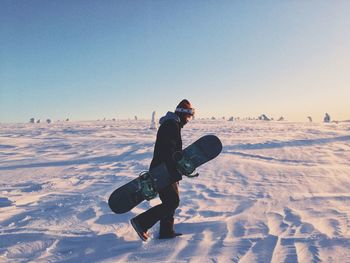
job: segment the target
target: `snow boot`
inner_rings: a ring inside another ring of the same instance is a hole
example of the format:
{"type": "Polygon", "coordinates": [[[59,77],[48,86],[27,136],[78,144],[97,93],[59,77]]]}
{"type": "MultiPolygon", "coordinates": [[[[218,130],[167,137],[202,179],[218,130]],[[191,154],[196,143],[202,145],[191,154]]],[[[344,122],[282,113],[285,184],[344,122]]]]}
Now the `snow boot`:
{"type": "Polygon", "coordinates": [[[149,237],[149,236],[148,232],[144,230],[136,218],[134,218],[130,220],[131,224],[136,232],[138,234],[142,241],[147,241],[149,237]]]}

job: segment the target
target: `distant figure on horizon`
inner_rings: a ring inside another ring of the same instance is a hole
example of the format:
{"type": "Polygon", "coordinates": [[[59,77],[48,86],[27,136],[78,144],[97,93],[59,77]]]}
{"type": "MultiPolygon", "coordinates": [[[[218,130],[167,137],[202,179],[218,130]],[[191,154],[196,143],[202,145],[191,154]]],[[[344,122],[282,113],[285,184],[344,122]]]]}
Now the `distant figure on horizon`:
{"type": "Polygon", "coordinates": [[[313,121],[311,116],[309,116],[307,117],[310,123],[314,122],[313,121]]]}
{"type": "Polygon", "coordinates": [[[156,111],[153,111],[152,115],[151,126],[150,124],[150,129],[157,129],[156,115],[156,111]]]}
{"type": "Polygon", "coordinates": [[[324,123],[329,123],[330,121],[330,116],[327,112],[326,114],[325,112],[324,123]]]}
{"type": "Polygon", "coordinates": [[[170,185],[159,192],[159,196],[162,202],[130,220],[133,227],[139,236],[143,241],[147,241],[149,237],[148,230],[160,220],[159,239],[165,239],[174,238],[182,234],[176,233],[174,229],[174,217],[175,211],[179,205],[180,200],[179,196],[178,183],[181,180],[182,176],[176,168],[176,165],[173,159],[174,153],[182,150],[182,145],[181,130],[192,118],[194,114],[194,109],[188,100],[184,99],[179,103],[174,112],[169,112],[159,120],[160,125],[157,134],[154,150],[153,158],[150,165],[150,169],[151,169],[164,162],[168,168],[169,172],[174,178],[176,182],[170,185]]]}

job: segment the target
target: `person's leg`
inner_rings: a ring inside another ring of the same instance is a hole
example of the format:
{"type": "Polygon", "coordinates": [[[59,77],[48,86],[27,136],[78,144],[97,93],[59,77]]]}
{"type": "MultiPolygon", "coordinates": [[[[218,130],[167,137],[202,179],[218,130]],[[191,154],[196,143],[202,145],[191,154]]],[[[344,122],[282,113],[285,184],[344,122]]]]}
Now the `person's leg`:
{"type": "Polygon", "coordinates": [[[160,197],[163,203],[171,203],[172,205],[172,209],[168,211],[168,212],[165,216],[160,219],[160,224],[159,235],[160,237],[164,237],[169,236],[175,233],[174,228],[174,217],[175,211],[179,204],[179,196],[178,185],[179,184],[175,183],[170,186],[169,187],[166,192],[162,192],[160,193],[160,197]]]}
{"type": "Polygon", "coordinates": [[[164,218],[168,218],[168,224],[166,225],[167,229],[164,230],[172,229],[173,225],[173,221],[171,224],[171,218],[173,218],[174,213],[176,209],[179,205],[179,195],[178,190],[177,183],[170,185],[159,192],[159,196],[162,202],[163,203],[153,207],[141,214],[134,218],[138,223],[141,228],[146,232],[149,229],[160,220],[164,218]]]}
{"type": "Polygon", "coordinates": [[[159,235],[160,237],[165,236],[171,235],[171,234],[175,232],[174,229],[174,214],[171,214],[161,219],[160,222],[159,235]]]}

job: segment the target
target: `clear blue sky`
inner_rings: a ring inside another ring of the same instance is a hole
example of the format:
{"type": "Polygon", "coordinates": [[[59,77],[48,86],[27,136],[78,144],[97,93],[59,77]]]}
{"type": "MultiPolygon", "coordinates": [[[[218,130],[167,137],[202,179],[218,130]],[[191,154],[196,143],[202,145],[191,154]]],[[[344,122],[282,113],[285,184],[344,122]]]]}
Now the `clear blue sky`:
{"type": "Polygon", "coordinates": [[[277,118],[282,115],[289,120],[305,120],[309,114],[320,121],[326,111],[335,119],[350,119],[350,1],[196,1],[143,1],[37,0],[33,1],[13,0],[0,0],[0,122],[27,122],[31,117],[42,118],[84,120],[107,118],[132,118],[136,115],[142,118],[150,118],[153,110],[157,110],[158,116],[174,108],[181,98],[188,98],[196,108],[198,117],[225,116],[257,116],[263,113],[277,118]]]}

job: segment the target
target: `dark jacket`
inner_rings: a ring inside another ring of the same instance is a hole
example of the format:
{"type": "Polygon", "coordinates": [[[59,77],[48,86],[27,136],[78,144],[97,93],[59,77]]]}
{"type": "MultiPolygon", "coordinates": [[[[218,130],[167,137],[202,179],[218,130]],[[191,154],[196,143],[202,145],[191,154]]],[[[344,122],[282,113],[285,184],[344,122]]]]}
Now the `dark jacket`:
{"type": "Polygon", "coordinates": [[[160,126],[157,133],[156,143],[155,144],[153,158],[151,163],[150,168],[151,169],[164,162],[165,162],[169,172],[174,178],[177,181],[181,180],[182,178],[181,174],[176,170],[175,163],[173,157],[174,152],[182,150],[181,127],[182,128],[181,122],[179,117],[175,113],[169,112],[165,116],[160,119],[160,126]]]}

